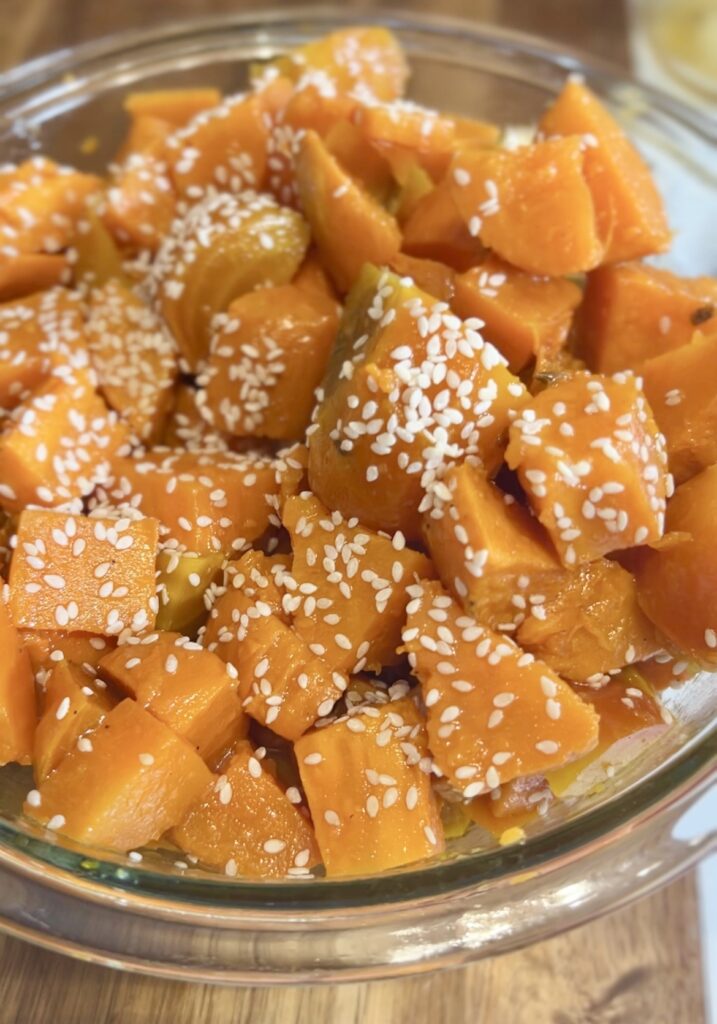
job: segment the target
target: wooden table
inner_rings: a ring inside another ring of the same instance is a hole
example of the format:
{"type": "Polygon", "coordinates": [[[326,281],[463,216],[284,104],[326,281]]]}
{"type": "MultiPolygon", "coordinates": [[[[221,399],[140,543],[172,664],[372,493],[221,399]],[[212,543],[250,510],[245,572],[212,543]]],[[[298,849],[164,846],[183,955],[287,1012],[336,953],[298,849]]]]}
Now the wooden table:
{"type": "MultiPolygon", "coordinates": [[[[690,875],[641,903],[563,936],[506,957],[452,972],[408,980],[338,987],[273,990],[239,990],[165,982],[116,973],[39,951],[18,941],[0,937],[0,1024],[267,1024],[293,1024],[297,1022],[344,1024],[470,1024],[638,1024],[704,1024],[704,1012],[695,881],[690,875]]],[[[144,26],[191,14],[237,10],[241,0],[0,0],[4,26],[0,37],[0,70],[32,55],[125,28],[144,26]]],[[[622,0],[413,0],[404,7],[477,17],[543,34],[627,65],[628,55],[622,0]]],[[[357,20],[370,20],[371,2],[357,1],[357,20]]]]}

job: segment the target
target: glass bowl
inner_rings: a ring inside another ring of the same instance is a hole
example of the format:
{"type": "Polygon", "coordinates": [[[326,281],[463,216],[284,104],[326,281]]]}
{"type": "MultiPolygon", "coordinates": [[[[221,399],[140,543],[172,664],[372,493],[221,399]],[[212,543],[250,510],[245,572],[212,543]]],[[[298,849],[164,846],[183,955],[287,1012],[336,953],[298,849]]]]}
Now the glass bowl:
{"type": "MultiPolygon", "coordinates": [[[[19,819],[18,810],[30,783],[27,769],[4,768],[0,790],[0,928],[49,948],[113,966],[177,978],[260,984],[372,979],[464,963],[546,938],[641,896],[684,870],[717,843],[717,823],[714,811],[717,691],[715,677],[703,673],[687,686],[664,694],[676,722],[616,775],[558,809],[530,830],[524,844],[504,849],[479,830],[451,842],[445,858],[370,878],[252,883],[178,867],[168,851],[150,851],[139,866],[122,857],[85,851],[19,819]]],[[[717,272],[715,128],[681,104],[545,42],[469,22],[372,10],[370,19],[394,28],[405,46],[413,70],[410,97],[438,107],[520,126],[535,119],[570,72],[581,72],[623,121],[653,167],[677,232],[673,252],[661,262],[687,274],[717,272]]],[[[89,170],[102,168],[112,156],[124,128],[121,100],[128,89],[204,84],[235,92],[246,85],[248,65],[358,19],[356,11],[294,8],[203,20],[112,37],[35,60],[0,77],[0,164],[41,152],[89,170]],[[91,156],[83,155],[88,136],[99,143],[91,156]]]]}

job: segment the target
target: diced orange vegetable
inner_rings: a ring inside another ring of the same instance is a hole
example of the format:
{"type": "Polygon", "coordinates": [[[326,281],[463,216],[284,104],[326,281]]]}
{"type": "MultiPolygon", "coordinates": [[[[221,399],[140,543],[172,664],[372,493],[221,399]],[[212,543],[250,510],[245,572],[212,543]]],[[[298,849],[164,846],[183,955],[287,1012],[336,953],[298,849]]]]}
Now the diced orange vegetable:
{"type": "Polygon", "coordinates": [[[271,614],[278,616],[283,622],[290,623],[290,615],[284,612],[283,601],[286,592],[285,582],[290,573],[291,555],[280,555],[269,556],[260,551],[251,550],[244,553],[238,560],[227,562],[224,568],[224,586],[228,589],[238,590],[253,602],[261,602],[269,608],[271,614]]]}
{"type": "Polygon", "coordinates": [[[443,457],[432,447],[434,435],[451,461],[473,456],[483,460],[489,471],[496,471],[502,457],[502,443],[513,412],[526,400],[523,385],[508,371],[500,354],[475,331],[470,321],[463,323],[445,305],[390,273],[368,266],[357,280],[347,300],[315,425],[310,428],[309,478],[312,489],[328,507],[359,518],[363,525],[393,532],[400,528],[410,540],[420,536],[420,512],[430,506],[436,466],[443,457]]]}
{"type": "Polygon", "coordinates": [[[575,309],[582,299],[582,292],[576,284],[561,278],[537,278],[519,271],[493,256],[489,256],[485,261],[455,279],[455,297],[451,306],[461,318],[475,317],[484,321],[483,333],[507,359],[511,369],[517,373],[534,357],[549,358],[565,346],[575,309]]]}
{"type": "Polygon", "coordinates": [[[24,253],[0,263],[0,302],[24,297],[60,284],[67,284],[71,276],[71,269],[65,254],[24,253]]]}
{"type": "MultiPolygon", "coordinates": [[[[480,261],[485,255],[486,250],[480,238],[471,234],[456,204],[449,179],[444,181],[431,190],[426,192],[413,201],[408,196],[403,196],[399,213],[408,201],[408,211],[403,222],[403,237],[402,248],[409,255],[436,260],[446,264],[458,271],[465,271],[480,261]]],[[[409,188],[410,178],[404,188],[409,188]]]]}
{"type": "Polygon", "coordinates": [[[122,256],[115,240],[98,213],[89,209],[78,225],[78,232],[73,246],[76,256],[72,266],[74,281],[81,286],[101,287],[112,281],[122,284],[128,284],[128,277],[124,269],[122,256]]]}
{"type": "Polygon", "coordinates": [[[451,173],[453,197],[470,232],[505,260],[528,273],[552,276],[580,273],[596,266],[603,257],[603,245],[597,233],[593,200],[584,176],[584,148],[578,137],[540,142],[513,150],[467,148],[455,158],[451,173]]]}
{"type": "Polygon", "coordinates": [[[332,513],[313,496],[302,495],[288,499],[284,508],[283,521],[291,536],[293,553],[292,576],[299,589],[287,598],[295,627],[314,652],[340,671],[361,672],[365,666],[373,671],[398,662],[396,650],[405,616],[407,589],[418,578],[432,574],[431,563],[422,555],[406,547],[403,535],[382,536],[354,521],[347,522],[336,512],[332,513]]]}
{"type": "Polygon", "coordinates": [[[229,433],[242,437],[266,437],[277,440],[290,440],[302,437],[310,421],[315,399],[314,393],[324,374],[333,346],[338,325],[337,305],[334,301],[291,284],[273,288],[262,288],[235,299],[222,319],[217,320],[210,344],[208,364],[199,381],[205,390],[199,393],[202,408],[212,423],[229,433]]]}
{"type": "Polygon", "coordinates": [[[612,262],[636,258],[664,250],[668,247],[671,237],[661,199],[648,167],[615,119],[583,82],[569,78],[558,98],[544,114],[539,123],[539,130],[546,136],[582,136],[585,153],[584,173],[594,201],[599,235],[605,247],[604,262],[612,262]]]}
{"type": "Polygon", "coordinates": [[[286,500],[308,488],[307,474],[308,460],[308,450],[304,444],[298,443],[290,447],[280,450],[277,454],[274,462],[277,482],[279,489],[273,503],[280,520],[286,500]]]}
{"type": "Polygon", "coordinates": [[[540,775],[530,775],[519,777],[484,795],[479,796],[467,802],[466,809],[470,819],[498,839],[501,845],[511,845],[511,841],[520,841],[524,836],[524,829],[538,819],[539,815],[546,813],[553,799],[553,795],[544,776],[540,775]]]}
{"type": "Polygon", "coordinates": [[[308,132],[302,137],[296,167],[296,179],[302,208],[311,227],[312,235],[330,275],[341,292],[348,291],[364,263],[373,262],[380,265],[389,261],[401,247],[401,235],[396,221],[372,196],[358,185],[341,167],[315,132],[308,132]]]}
{"type": "Polygon", "coordinates": [[[140,154],[153,156],[160,159],[164,157],[168,140],[173,131],[171,122],[153,115],[145,114],[140,114],[133,117],[130,126],[121,146],[115,157],[114,165],[124,165],[131,156],[140,154]]]}
{"type": "Polygon", "coordinates": [[[337,294],[326,271],[323,267],[316,251],[310,248],[305,259],[299,268],[291,283],[302,291],[329,299],[336,303],[339,310],[337,294]]]}
{"type": "Polygon", "coordinates": [[[160,521],[160,537],[164,543],[169,542],[174,549],[192,551],[199,554],[226,551],[257,539],[269,525],[270,508],[266,497],[276,491],[275,476],[270,458],[254,454],[237,454],[222,450],[184,451],[179,449],[153,448],[138,455],[113,459],[111,480],[100,493],[104,503],[136,508],[160,521]]]}
{"type": "Polygon", "coordinates": [[[380,153],[367,146],[365,136],[359,127],[348,120],[342,119],[333,124],[326,133],[324,139],[327,150],[338,162],[344,170],[379,201],[384,202],[388,197],[393,184],[393,180],[389,164],[380,153]]]}
{"type": "Polygon", "coordinates": [[[388,703],[360,705],[328,726],[307,734],[294,745],[298,763],[314,824],[319,848],[329,877],[374,873],[397,867],[439,854],[444,848],[444,839],[437,802],[431,790],[430,775],[424,768],[428,762],[425,725],[413,702],[407,698],[388,703]],[[339,763],[342,767],[340,781],[335,770],[339,763]]]}
{"type": "Polygon", "coordinates": [[[696,328],[713,320],[717,324],[717,280],[710,278],[682,278],[666,270],[635,263],[619,266],[599,268],[588,275],[584,298],[576,316],[576,332],[579,352],[594,371],[610,373],[627,368],[639,369],[646,360],[689,343],[696,328]]]}
{"type": "Polygon", "coordinates": [[[89,314],[86,328],[88,346],[101,390],[109,405],[119,413],[136,436],[141,439],[156,438],[172,403],[172,388],[177,372],[175,346],[156,314],[130,289],[114,281],[92,290],[89,299],[89,314]]]}
{"type": "Polygon", "coordinates": [[[12,560],[10,576],[10,608],[15,625],[26,629],[56,631],[69,629],[112,636],[126,629],[138,632],[152,626],[156,612],[155,583],[155,564],[157,540],[157,522],[152,519],[103,519],[43,510],[25,510],[18,519],[16,552],[12,560]]]}
{"type": "Polygon", "coordinates": [[[226,193],[211,194],[189,209],[185,217],[175,221],[172,231],[165,239],[153,269],[153,280],[158,306],[176,340],[189,368],[195,369],[208,352],[213,317],[227,309],[231,301],[258,286],[282,285],[289,282],[302,262],[309,240],[309,227],[295,211],[279,206],[269,195],[246,192],[237,196],[226,193]]]}
{"type": "MultiPolygon", "coordinates": [[[[95,729],[111,710],[115,702],[107,691],[96,684],[93,676],[81,667],[63,659],[53,666],[46,680],[41,713],[35,734],[33,753],[33,772],[36,783],[41,784],[59,764],[66,754],[76,747],[82,735],[95,729]]],[[[77,747],[81,750],[92,742],[85,738],[77,747]]]]}
{"type": "Polygon", "coordinates": [[[641,368],[644,390],[658,426],[665,436],[670,470],[679,484],[717,461],[717,398],[713,384],[717,378],[717,332],[708,337],[697,332],[692,343],[649,360],[641,368]]]}
{"type": "Polygon", "coordinates": [[[717,587],[717,550],[714,544],[714,525],[717,515],[717,466],[712,466],[679,486],[668,504],[666,519],[666,531],[677,535],[675,543],[657,550],[645,548],[638,552],[634,567],[640,603],[648,616],[681,651],[701,664],[712,666],[717,665],[717,614],[713,597],[717,587]]]}
{"type": "Polygon", "coordinates": [[[419,680],[427,709],[429,746],[439,770],[469,799],[522,775],[542,774],[592,750],[598,740],[598,715],[550,668],[516,646],[511,640],[484,627],[470,617],[436,584],[425,583],[413,589],[404,634],[405,648],[419,680]]]}
{"type": "MultiPolygon", "coordinates": [[[[0,764],[4,765],[11,762],[31,764],[36,721],[36,701],[34,676],[29,656],[12,621],[9,607],[0,598],[0,650],[3,654],[0,669],[0,764]]],[[[0,580],[0,589],[4,586],[0,580]]]]}
{"type": "Polygon", "coordinates": [[[126,430],[113,411],[109,411],[94,389],[89,374],[78,370],[67,376],[53,377],[38,386],[31,397],[14,408],[0,433],[0,481],[0,505],[18,511],[29,504],[54,506],[80,499],[90,494],[96,485],[107,478],[110,458],[126,441],[126,430]]]}
{"type": "Polygon", "coordinates": [[[547,529],[564,565],[571,566],[592,560],[604,554],[657,540],[663,533],[666,495],[671,487],[664,444],[636,378],[626,373],[611,378],[578,373],[538,394],[513,423],[505,461],[518,473],[534,512],[547,529]]]}
{"type": "Polygon", "coordinates": [[[157,630],[169,630],[193,637],[206,618],[209,610],[204,594],[212,583],[221,579],[221,567],[225,557],[222,552],[202,555],[165,549],[159,552],[157,560],[157,582],[158,608],[156,626],[157,630]]]}
{"type": "Polygon", "coordinates": [[[103,848],[126,851],[158,839],[170,828],[178,824],[201,796],[211,779],[211,773],[190,745],[134,701],[127,699],[114,708],[89,738],[92,749],[70,751],[50,776],[38,788],[38,796],[26,800],[24,812],[50,829],[78,842],[103,848]]]}
{"type": "Polygon", "coordinates": [[[204,865],[222,871],[230,877],[275,878],[307,875],[320,860],[312,827],[287,797],[271,774],[254,754],[250,743],[244,741],[218,778],[213,779],[200,800],[172,833],[172,839],[181,849],[204,865]]]}
{"type": "Polygon", "coordinates": [[[162,433],[161,443],[170,448],[180,448],[184,447],[194,450],[207,447],[212,432],[206,420],[202,415],[196,401],[197,391],[193,384],[180,381],[174,389],[172,407],[162,433]]]}
{"type": "Polygon", "coordinates": [[[172,89],[128,93],[123,102],[123,108],[133,119],[142,116],[150,116],[162,119],[179,128],[201,112],[217,106],[222,101],[221,93],[214,87],[200,88],[172,89]]]}
{"type": "Polygon", "coordinates": [[[120,646],[101,660],[99,670],[103,676],[189,742],[206,761],[235,739],[246,735],[248,724],[236,694],[236,683],[220,658],[177,633],[162,631],[120,646]]]}
{"type": "Polygon", "coordinates": [[[433,180],[438,181],[449,167],[455,143],[455,125],[452,119],[408,102],[384,104],[371,104],[358,108],[353,117],[365,139],[373,149],[387,160],[397,181],[403,185],[412,166],[416,163],[425,169],[433,180]]]}
{"type": "Polygon", "coordinates": [[[57,662],[65,660],[79,666],[94,678],[101,658],[116,646],[116,640],[112,637],[80,632],[21,630],[20,635],[31,661],[33,670],[38,678],[44,679],[57,662]]]}
{"type": "Polygon", "coordinates": [[[453,307],[456,275],[453,269],[445,264],[434,260],[410,256],[404,253],[399,253],[389,263],[390,269],[400,277],[410,277],[420,289],[440,301],[445,302],[453,307]]]}
{"type": "Polygon", "coordinates": [[[131,153],[120,167],[107,191],[107,203],[102,215],[104,223],[120,245],[126,248],[156,252],[169,229],[175,215],[176,197],[168,171],[164,145],[158,142],[153,148],[131,153]]]}

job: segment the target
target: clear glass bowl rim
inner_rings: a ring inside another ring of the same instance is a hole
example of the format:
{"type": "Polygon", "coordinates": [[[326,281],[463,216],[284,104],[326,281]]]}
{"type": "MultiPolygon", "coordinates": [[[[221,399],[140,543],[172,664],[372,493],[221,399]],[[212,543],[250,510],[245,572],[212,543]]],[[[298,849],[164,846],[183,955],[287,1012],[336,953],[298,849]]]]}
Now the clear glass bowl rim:
{"type": "MultiPolygon", "coordinates": [[[[45,885],[69,891],[91,901],[128,904],[138,913],[182,918],[211,915],[211,919],[240,920],[264,915],[277,921],[310,911],[311,920],[408,902],[412,904],[468,892],[488,883],[508,883],[528,872],[536,874],[557,870],[567,860],[589,858],[591,851],[674,812],[710,783],[717,755],[717,729],[713,729],[642,782],[620,793],[607,803],[516,847],[478,852],[454,861],[439,862],[383,876],[311,883],[230,881],[217,877],[170,876],[122,861],[122,879],[115,874],[119,862],[91,857],[98,867],[87,870],[82,863],[88,856],[30,836],[9,822],[0,819],[0,863],[45,885]]],[[[609,64],[533,36],[464,19],[386,9],[349,10],[328,6],[301,6],[188,19],[146,30],[127,31],[44,55],[0,75],[0,122],[32,113],[42,103],[70,100],[101,84],[103,68],[141,69],[170,46],[176,52],[200,54],[208,39],[231,32],[251,33],[270,48],[280,49],[288,44],[287,35],[301,42],[336,27],[365,22],[458,44],[464,40],[532,58],[554,71],[579,72],[602,86],[629,85],[656,109],[711,145],[717,143],[717,128],[707,116],[623,73],[609,64]]],[[[685,866],[695,858],[685,849],[685,866]]]]}

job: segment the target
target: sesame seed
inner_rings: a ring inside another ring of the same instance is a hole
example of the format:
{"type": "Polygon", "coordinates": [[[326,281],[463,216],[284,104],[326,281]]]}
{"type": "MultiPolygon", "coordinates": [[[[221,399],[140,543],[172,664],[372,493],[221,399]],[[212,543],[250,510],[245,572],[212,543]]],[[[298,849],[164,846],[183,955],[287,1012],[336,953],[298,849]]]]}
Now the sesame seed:
{"type": "Polygon", "coordinates": [[[61,829],[66,823],[66,818],[60,814],[56,814],[51,817],[48,821],[46,827],[51,830],[55,831],[61,829]]]}
{"type": "Polygon", "coordinates": [[[326,809],[323,816],[327,824],[337,828],[341,826],[341,821],[338,814],[334,810],[326,809]]]}

